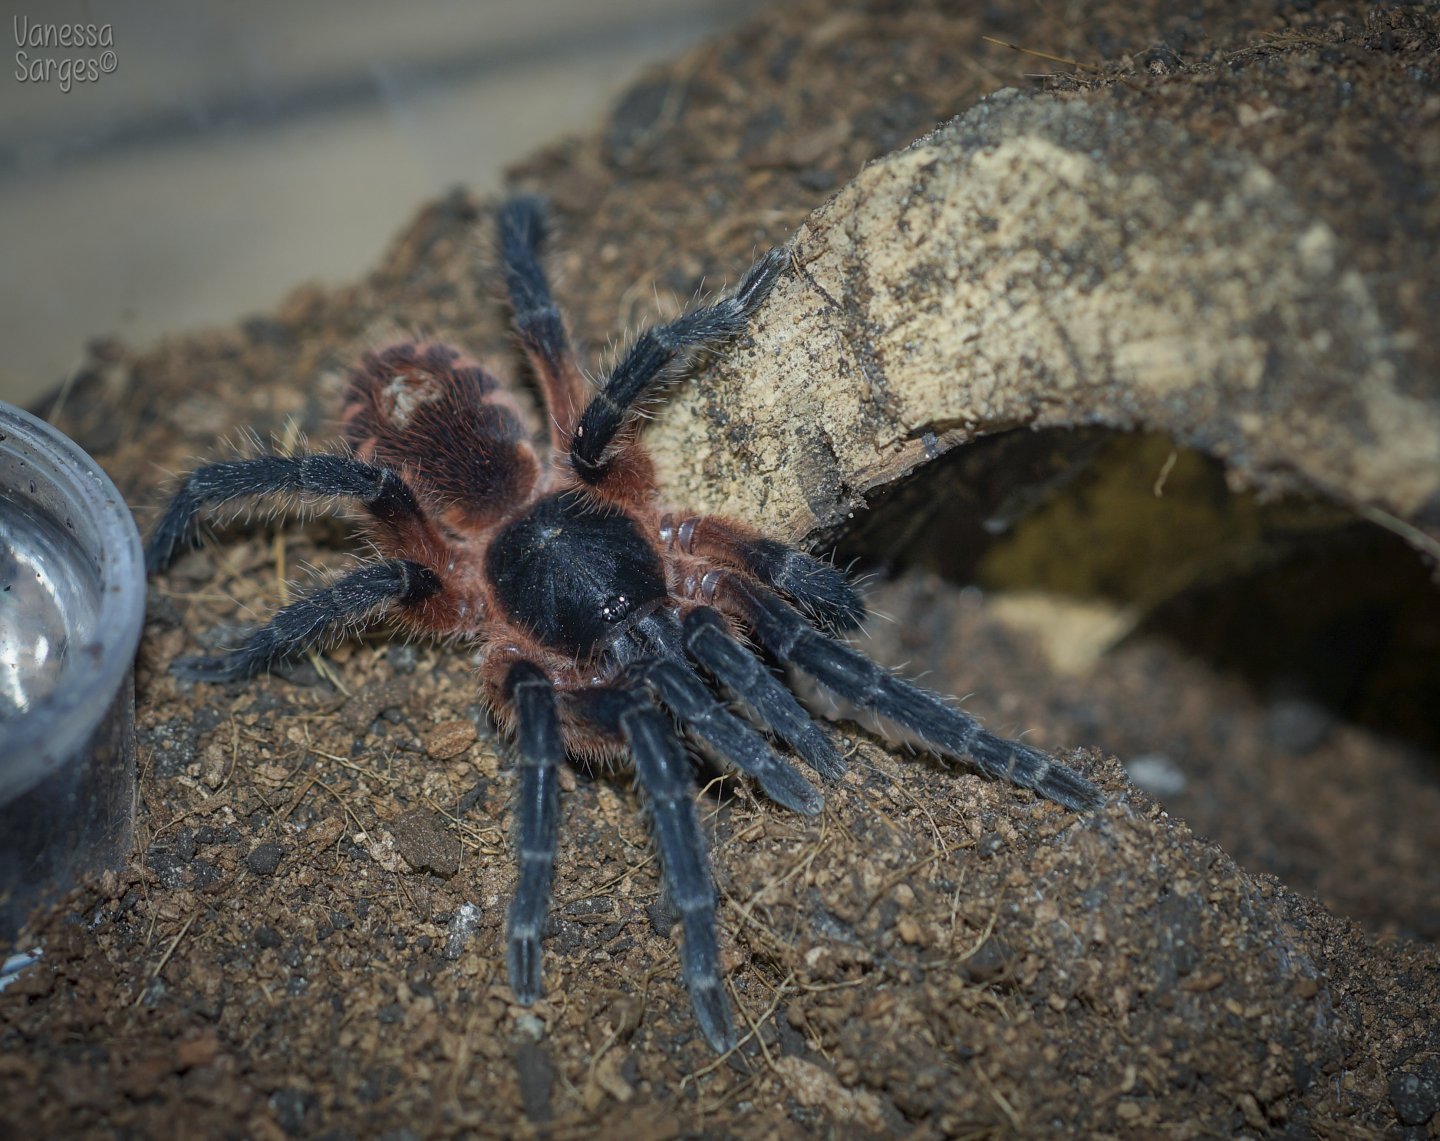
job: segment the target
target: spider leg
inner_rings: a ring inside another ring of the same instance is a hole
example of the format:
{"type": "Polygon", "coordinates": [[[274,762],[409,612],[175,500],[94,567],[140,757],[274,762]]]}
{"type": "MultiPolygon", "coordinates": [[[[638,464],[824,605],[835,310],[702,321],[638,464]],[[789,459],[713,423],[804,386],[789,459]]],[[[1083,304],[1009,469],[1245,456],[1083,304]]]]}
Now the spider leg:
{"type": "Polygon", "coordinates": [[[633,418],[635,406],[654,391],[689,350],[738,336],[774,286],[789,259],[788,251],[780,247],[767,253],[745,275],[734,293],[713,304],[694,310],[665,325],[647,330],[632,344],[581,415],[571,446],[571,468],[585,484],[596,485],[603,481],[615,457],[605,454],[627,423],[633,418]]]}
{"type": "Polygon", "coordinates": [[[837,778],[844,773],[846,765],[815,722],[792,694],[748,648],[730,636],[726,622],[717,611],[707,607],[698,607],[690,612],[684,623],[684,644],[692,659],[703,666],[736,697],[744,701],[755,711],[763,725],[779,736],[812,768],[825,777],[837,778]]]}
{"type": "Polygon", "coordinates": [[[716,701],[699,677],[685,663],[660,657],[642,665],[637,672],[679,723],[742,771],[754,778],[771,800],[796,812],[812,816],[821,812],[823,800],[819,792],[778,756],[762,736],[716,701]]]}
{"type": "Polygon", "coordinates": [[[549,903],[558,827],[558,769],[564,754],[555,690],[549,678],[535,664],[522,660],[511,666],[504,683],[516,717],[516,736],[521,762],[519,798],[516,816],[519,876],[508,918],[508,969],[510,985],[520,1003],[528,1006],[542,996],[541,973],[542,952],[540,940],[549,903]]]}
{"type": "Polygon", "coordinates": [[[827,632],[839,633],[859,627],[865,616],[865,606],[844,574],[828,563],[732,521],[714,516],[695,516],[676,523],[670,515],[661,520],[661,541],[676,545],[683,552],[726,564],[741,570],[791,599],[827,632]]]}
{"type": "Polygon", "coordinates": [[[509,199],[501,209],[497,221],[507,289],[521,343],[541,383],[547,405],[559,434],[567,443],[577,415],[585,400],[585,385],[575,363],[562,315],[553,300],[539,256],[546,235],[545,212],[541,199],[526,196],[509,199]]]}
{"type": "Polygon", "coordinates": [[[716,928],[716,897],[693,797],[694,791],[687,757],[666,715],[648,703],[636,703],[619,716],[619,725],[634,757],[638,781],[648,800],[669,899],[680,916],[684,937],[680,953],[683,975],[700,1029],[713,1049],[722,1054],[736,1044],[731,1015],[723,985],[716,928]]]}
{"type": "Polygon", "coordinates": [[[424,601],[442,589],[439,577],[426,566],[406,560],[387,560],[365,564],[326,587],[279,610],[268,624],[252,633],[242,645],[217,656],[181,658],[171,665],[172,673],[194,680],[218,682],[248,677],[331,638],[337,631],[361,621],[390,604],[411,605],[424,601]]]}
{"type": "Polygon", "coordinates": [[[282,492],[351,497],[360,500],[382,525],[398,526],[405,522],[425,523],[422,510],[404,479],[392,471],[345,456],[321,453],[296,456],[264,455],[248,459],[219,462],[200,467],[190,474],[175,494],[145,548],[147,569],[152,574],[166,569],[184,546],[196,544],[196,521],[202,508],[251,496],[282,492]]]}
{"type": "Polygon", "coordinates": [[[888,672],[854,649],[817,631],[793,608],[762,586],[730,573],[716,586],[741,609],[759,640],[781,661],[793,663],[840,697],[874,711],[919,735],[924,741],[949,755],[968,757],[986,774],[1027,788],[1078,812],[1096,807],[1103,801],[1100,792],[1087,780],[1040,751],[985,731],[976,720],[945,703],[940,697],[888,672]]]}

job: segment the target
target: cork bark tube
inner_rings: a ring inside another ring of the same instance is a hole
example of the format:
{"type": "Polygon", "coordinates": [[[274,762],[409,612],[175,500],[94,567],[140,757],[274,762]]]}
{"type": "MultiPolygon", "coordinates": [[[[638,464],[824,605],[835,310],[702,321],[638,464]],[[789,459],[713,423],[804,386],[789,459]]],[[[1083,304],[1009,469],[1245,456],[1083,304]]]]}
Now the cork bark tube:
{"type": "Polygon", "coordinates": [[[1309,491],[1351,505],[1433,552],[1440,510],[1440,408],[1404,387],[1406,337],[1389,327],[1362,274],[1346,264],[1346,247],[1326,222],[1302,209],[1284,185],[1251,157],[1195,142],[1179,127],[1087,103],[1001,92],[908,148],[873,163],[801,228],[793,243],[794,269],[758,318],[753,339],[731,354],[710,380],[687,391],[648,436],[678,499],[799,535],[838,524],[871,493],[952,446],[1005,428],[1087,426],[1152,429],[1223,459],[1238,487],[1309,491]]]}

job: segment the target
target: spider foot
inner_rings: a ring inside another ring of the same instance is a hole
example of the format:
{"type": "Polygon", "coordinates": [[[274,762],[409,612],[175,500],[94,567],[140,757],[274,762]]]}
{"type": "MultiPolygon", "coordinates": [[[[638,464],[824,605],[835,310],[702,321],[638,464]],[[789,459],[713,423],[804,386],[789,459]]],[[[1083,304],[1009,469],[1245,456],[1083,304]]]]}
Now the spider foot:
{"type": "Polygon", "coordinates": [[[1041,795],[1072,810],[1081,812],[1095,809],[1103,803],[1103,794],[1091,782],[1044,752],[981,730],[973,738],[967,751],[981,769],[1002,777],[1015,784],[1032,789],[1041,795]]]}
{"type": "Polygon", "coordinates": [[[700,983],[688,982],[692,1006],[697,1022],[707,1042],[718,1055],[736,1048],[737,1042],[729,1004],[719,980],[715,979],[700,983]]]}
{"type": "Polygon", "coordinates": [[[682,905],[680,909],[684,939],[681,954],[683,980],[691,997],[691,1004],[698,1024],[706,1040],[717,1053],[723,1053],[735,1047],[737,1043],[731,1010],[722,979],[713,911],[708,906],[701,908],[682,905]]]}

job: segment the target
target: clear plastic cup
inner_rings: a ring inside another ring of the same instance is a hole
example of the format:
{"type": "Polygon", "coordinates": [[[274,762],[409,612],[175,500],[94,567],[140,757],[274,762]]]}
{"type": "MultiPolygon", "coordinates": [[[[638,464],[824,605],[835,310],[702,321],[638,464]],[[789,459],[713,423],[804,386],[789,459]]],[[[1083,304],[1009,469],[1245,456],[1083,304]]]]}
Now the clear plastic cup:
{"type": "Polygon", "coordinates": [[[143,623],[146,582],[139,535],[129,510],[111,481],[73,441],[26,412],[0,401],[0,944],[12,940],[32,909],[90,874],[121,865],[131,846],[136,795],[133,662],[143,623]]]}

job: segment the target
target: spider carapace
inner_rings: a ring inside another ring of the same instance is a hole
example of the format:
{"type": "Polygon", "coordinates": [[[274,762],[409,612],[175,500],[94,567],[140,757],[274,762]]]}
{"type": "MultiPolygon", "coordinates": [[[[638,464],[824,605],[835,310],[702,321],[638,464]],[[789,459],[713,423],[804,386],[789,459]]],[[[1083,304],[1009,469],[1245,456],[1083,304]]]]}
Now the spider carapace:
{"type": "Polygon", "coordinates": [[[557,843],[558,769],[567,756],[632,760],[657,842],[665,891],[682,924],[681,967],[701,1031],[716,1051],[735,1045],[733,1021],[723,987],[716,928],[716,896],[696,807],[690,743],[752,778],[770,799],[801,814],[819,814],[823,798],[777,745],[825,779],[838,778],[845,766],[826,733],[792,695],[783,671],[797,667],[835,695],[907,728],[932,748],[1079,811],[1097,806],[1101,795],[1087,780],[1040,751],[995,735],[938,696],[890,673],[840,639],[864,617],[864,606],[844,576],[827,563],[726,518],[669,512],[637,430],[638,412],[695,350],[738,337],[788,267],[786,250],[772,250],[747,272],[734,292],[639,336],[593,393],[578,367],[539,260],[545,217],[537,199],[516,197],[498,213],[500,250],[516,327],[544,398],[549,426],[540,448],[511,392],[466,354],[438,343],[407,343],[367,354],[352,372],[343,407],[344,454],[261,455],[202,466],[184,481],[151,537],[146,559],[156,573],[195,539],[204,508],[269,493],[301,493],[358,500],[379,556],[284,608],[240,645],[218,656],[178,660],[175,672],[207,682],[244,678],[383,614],[408,631],[464,640],[474,651],[480,688],[500,724],[516,741],[519,764],[516,837],[520,873],[508,920],[508,977],[519,1001],[529,1004],[541,995],[541,944],[557,843]]]}

